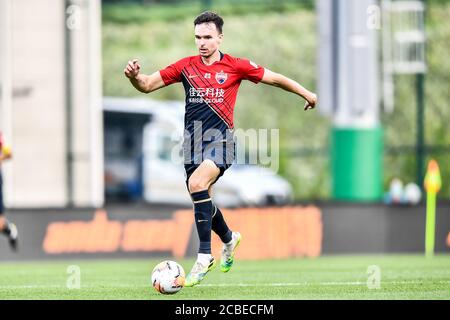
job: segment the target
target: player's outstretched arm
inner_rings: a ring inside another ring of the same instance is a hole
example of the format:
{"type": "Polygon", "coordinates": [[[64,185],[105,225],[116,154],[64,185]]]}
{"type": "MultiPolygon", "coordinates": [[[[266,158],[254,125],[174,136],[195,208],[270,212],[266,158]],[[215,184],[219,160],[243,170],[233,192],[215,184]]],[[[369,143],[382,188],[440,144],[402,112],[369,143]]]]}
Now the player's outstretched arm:
{"type": "Polygon", "coordinates": [[[304,106],[304,110],[313,109],[317,103],[317,96],[312,92],[308,90],[295,81],[281,74],[276,73],[269,70],[270,69],[265,69],[264,75],[261,81],[263,83],[274,86],[279,87],[285,90],[296,94],[300,96],[306,100],[306,102],[304,106]]]}
{"type": "Polygon", "coordinates": [[[140,74],[140,66],[137,59],[129,61],[127,66],[125,67],[124,72],[125,76],[129,79],[133,86],[139,91],[145,93],[149,93],[159,89],[165,86],[159,71],[152,73],[154,74],[148,75],[140,74]]]}

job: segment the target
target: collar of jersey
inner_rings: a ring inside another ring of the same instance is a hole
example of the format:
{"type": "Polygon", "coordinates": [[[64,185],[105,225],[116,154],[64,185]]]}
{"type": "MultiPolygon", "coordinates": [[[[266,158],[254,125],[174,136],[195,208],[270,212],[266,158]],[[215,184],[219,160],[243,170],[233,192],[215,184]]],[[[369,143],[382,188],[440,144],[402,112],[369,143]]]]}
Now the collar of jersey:
{"type": "Polygon", "coordinates": [[[224,55],[219,49],[220,56],[220,60],[218,61],[216,61],[210,65],[206,65],[203,61],[200,55],[198,56],[200,60],[201,63],[205,66],[209,67],[213,65],[218,62],[222,61],[222,60],[224,56],[224,55]]]}

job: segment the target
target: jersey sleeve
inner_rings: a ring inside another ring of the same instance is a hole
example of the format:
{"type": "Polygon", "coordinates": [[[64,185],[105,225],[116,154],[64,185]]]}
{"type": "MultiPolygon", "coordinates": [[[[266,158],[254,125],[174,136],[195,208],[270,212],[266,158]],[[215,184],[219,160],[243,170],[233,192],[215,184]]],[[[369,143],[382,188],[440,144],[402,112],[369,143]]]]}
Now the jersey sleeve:
{"type": "Polygon", "coordinates": [[[241,76],[242,79],[249,80],[255,83],[257,83],[261,81],[263,77],[264,73],[264,67],[258,65],[252,61],[247,59],[237,58],[236,61],[236,67],[238,72],[241,76]]]}
{"type": "Polygon", "coordinates": [[[165,85],[167,86],[171,84],[176,83],[181,81],[181,75],[185,62],[186,59],[182,59],[174,63],[159,71],[162,79],[165,85]]]}

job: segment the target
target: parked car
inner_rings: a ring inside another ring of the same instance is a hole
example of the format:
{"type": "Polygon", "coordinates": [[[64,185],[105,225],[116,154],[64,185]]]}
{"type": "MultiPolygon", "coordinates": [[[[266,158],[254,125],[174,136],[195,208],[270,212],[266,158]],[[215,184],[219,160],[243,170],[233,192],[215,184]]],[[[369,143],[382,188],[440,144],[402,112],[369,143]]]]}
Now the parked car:
{"type": "Polygon", "coordinates": [[[287,180],[268,169],[254,165],[244,165],[234,164],[224,174],[215,185],[214,192],[214,201],[220,206],[249,206],[272,205],[279,205],[289,203],[293,197],[293,191],[291,185],[287,180]]]}

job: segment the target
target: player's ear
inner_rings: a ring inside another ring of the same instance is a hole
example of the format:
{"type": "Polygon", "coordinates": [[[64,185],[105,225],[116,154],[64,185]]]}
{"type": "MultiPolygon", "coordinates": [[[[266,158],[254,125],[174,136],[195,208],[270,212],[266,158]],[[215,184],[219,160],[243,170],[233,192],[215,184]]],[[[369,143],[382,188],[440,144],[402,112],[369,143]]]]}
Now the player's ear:
{"type": "Polygon", "coordinates": [[[223,33],[220,33],[218,37],[219,38],[219,42],[221,45],[223,38],[223,33]]]}

